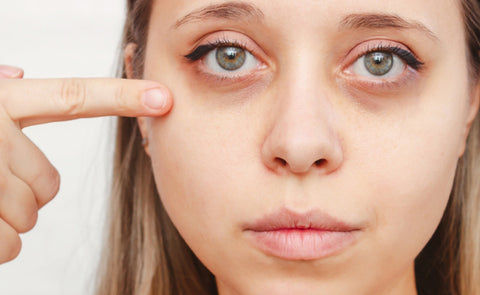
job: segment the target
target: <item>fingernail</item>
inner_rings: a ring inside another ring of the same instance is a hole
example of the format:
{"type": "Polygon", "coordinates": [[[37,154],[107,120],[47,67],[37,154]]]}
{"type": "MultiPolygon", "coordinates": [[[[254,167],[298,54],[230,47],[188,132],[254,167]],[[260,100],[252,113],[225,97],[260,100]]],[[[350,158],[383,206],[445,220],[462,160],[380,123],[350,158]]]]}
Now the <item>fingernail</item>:
{"type": "Polygon", "coordinates": [[[15,67],[4,65],[0,65],[0,76],[2,76],[6,78],[11,78],[20,76],[23,71],[22,69],[15,67]]]}
{"type": "Polygon", "coordinates": [[[166,106],[167,102],[167,91],[161,88],[154,88],[146,91],[143,98],[143,101],[145,105],[152,109],[162,109],[166,106]]]}

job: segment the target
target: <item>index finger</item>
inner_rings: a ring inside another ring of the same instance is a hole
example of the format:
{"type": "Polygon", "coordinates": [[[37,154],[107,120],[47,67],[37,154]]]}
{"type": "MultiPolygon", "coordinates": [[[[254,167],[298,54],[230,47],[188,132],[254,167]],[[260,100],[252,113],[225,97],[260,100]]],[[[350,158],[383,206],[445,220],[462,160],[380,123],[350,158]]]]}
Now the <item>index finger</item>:
{"type": "Polygon", "coordinates": [[[81,118],[103,116],[126,116],[130,117],[145,116],[161,116],[169,111],[173,103],[171,95],[167,88],[153,81],[122,79],[98,78],[70,78],[66,79],[34,79],[12,80],[0,80],[0,103],[13,121],[18,122],[22,128],[30,125],[81,118]]]}

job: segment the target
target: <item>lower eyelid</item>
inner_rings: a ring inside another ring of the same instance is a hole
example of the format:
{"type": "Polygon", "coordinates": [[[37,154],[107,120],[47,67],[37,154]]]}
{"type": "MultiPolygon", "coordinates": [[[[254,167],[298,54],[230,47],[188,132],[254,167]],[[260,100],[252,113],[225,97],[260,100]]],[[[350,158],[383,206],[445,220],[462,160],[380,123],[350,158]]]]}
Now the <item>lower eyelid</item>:
{"type": "Polygon", "coordinates": [[[265,74],[265,71],[268,71],[268,66],[264,62],[253,55],[253,53],[249,53],[256,59],[256,63],[255,67],[249,70],[241,71],[236,71],[229,74],[228,72],[224,73],[214,72],[210,71],[205,64],[206,55],[192,65],[195,69],[195,74],[203,78],[206,83],[217,85],[225,85],[241,84],[252,83],[258,79],[265,74]]]}
{"type": "MultiPolygon", "coordinates": [[[[226,77],[224,76],[214,75],[205,72],[199,69],[196,70],[196,75],[202,79],[207,86],[211,84],[216,86],[215,87],[229,87],[227,89],[231,89],[230,87],[237,87],[244,88],[255,83],[264,77],[264,73],[262,72],[255,71],[245,75],[241,75],[226,77]]],[[[218,91],[221,88],[217,88],[218,91]]]]}
{"type": "Polygon", "coordinates": [[[337,80],[340,85],[343,85],[342,88],[346,87],[349,88],[354,88],[362,92],[370,93],[374,95],[381,95],[384,93],[389,92],[393,90],[405,89],[420,78],[419,73],[416,71],[407,67],[404,71],[400,76],[396,78],[386,79],[371,79],[367,77],[360,77],[346,73],[342,72],[338,75],[337,80]]]}

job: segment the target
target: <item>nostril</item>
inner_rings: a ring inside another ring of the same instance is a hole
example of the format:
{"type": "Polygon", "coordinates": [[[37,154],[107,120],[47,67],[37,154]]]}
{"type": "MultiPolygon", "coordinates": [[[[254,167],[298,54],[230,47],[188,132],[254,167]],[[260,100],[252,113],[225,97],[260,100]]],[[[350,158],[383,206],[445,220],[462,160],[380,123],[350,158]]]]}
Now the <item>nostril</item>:
{"type": "Polygon", "coordinates": [[[318,167],[319,166],[325,165],[323,164],[327,162],[326,161],[325,159],[318,159],[320,160],[315,161],[314,165],[318,167]]]}
{"type": "Polygon", "coordinates": [[[277,157],[275,159],[276,163],[277,162],[282,166],[287,166],[287,163],[284,159],[277,157]]]}

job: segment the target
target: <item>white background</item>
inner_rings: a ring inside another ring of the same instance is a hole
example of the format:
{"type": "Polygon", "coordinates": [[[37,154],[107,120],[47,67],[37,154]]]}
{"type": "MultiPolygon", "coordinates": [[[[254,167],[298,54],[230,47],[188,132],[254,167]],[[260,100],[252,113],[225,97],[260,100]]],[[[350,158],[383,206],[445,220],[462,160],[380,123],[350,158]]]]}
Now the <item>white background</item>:
{"type": "MultiPolygon", "coordinates": [[[[109,178],[113,145],[113,118],[85,119],[67,122],[54,123],[26,128],[24,132],[37,144],[59,171],[62,179],[60,191],[56,198],[40,211],[37,226],[31,231],[22,235],[23,247],[20,256],[13,261],[0,266],[0,295],[21,295],[92,294],[96,265],[101,245],[104,213],[109,189],[109,178]]],[[[24,67],[26,78],[91,77],[111,77],[115,75],[116,64],[124,18],[124,0],[0,0],[0,63],[24,67]]]]}

